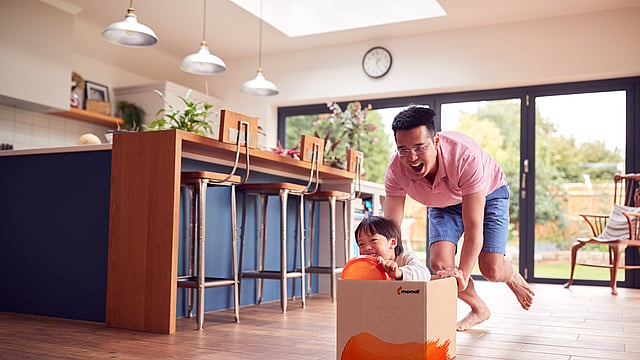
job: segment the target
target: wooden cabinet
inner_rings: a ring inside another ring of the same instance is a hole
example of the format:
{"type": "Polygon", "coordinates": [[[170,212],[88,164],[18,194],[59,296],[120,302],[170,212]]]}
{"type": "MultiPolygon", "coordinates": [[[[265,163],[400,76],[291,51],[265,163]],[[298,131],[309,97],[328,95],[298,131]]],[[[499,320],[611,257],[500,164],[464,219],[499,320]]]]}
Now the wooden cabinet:
{"type": "Polygon", "coordinates": [[[0,13],[0,33],[2,37],[0,44],[2,51],[2,65],[0,69],[0,103],[32,111],[46,111],[52,109],[64,109],[69,106],[70,86],[70,78],[72,70],[72,47],[74,20],[73,14],[56,7],[53,1],[35,1],[3,0],[0,13]]]}

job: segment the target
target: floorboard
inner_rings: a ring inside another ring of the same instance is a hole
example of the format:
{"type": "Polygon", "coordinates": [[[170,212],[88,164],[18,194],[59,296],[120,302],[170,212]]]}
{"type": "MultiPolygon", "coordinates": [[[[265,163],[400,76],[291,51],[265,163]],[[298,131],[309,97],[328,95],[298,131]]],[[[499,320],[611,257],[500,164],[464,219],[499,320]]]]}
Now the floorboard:
{"type": "MultiPolygon", "coordinates": [[[[230,359],[277,359],[324,360],[335,359],[335,306],[325,294],[309,297],[306,309],[299,308],[299,302],[291,302],[287,314],[281,314],[278,301],[255,306],[246,306],[241,309],[241,323],[234,323],[231,310],[206,313],[204,331],[195,331],[195,319],[177,319],[177,335],[163,335],[109,328],[100,323],[0,312],[0,359],[230,359]]],[[[504,284],[477,282],[476,289],[492,310],[491,319],[470,330],[457,333],[457,359],[516,359],[583,360],[606,359],[640,359],[640,289],[619,289],[619,296],[610,295],[609,288],[601,287],[575,286],[565,290],[561,285],[533,284],[536,295],[532,309],[526,312],[520,308],[514,296],[504,284]]],[[[458,300],[458,318],[464,316],[469,308],[458,300]]]]}

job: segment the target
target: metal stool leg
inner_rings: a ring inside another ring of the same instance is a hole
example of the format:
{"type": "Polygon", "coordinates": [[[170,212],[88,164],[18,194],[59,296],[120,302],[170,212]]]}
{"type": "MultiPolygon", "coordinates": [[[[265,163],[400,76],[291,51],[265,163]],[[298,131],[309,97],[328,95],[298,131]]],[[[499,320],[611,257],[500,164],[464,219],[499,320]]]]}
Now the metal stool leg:
{"type": "Polygon", "coordinates": [[[287,210],[288,190],[280,190],[281,220],[281,229],[280,244],[281,242],[280,251],[280,269],[281,295],[280,297],[282,313],[286,313],[288,296],[287,291],[287,249],[286,242],[287,210]]]}
{"type": "MultiPolygon", "coordinates": [[[[190,278],[194,276],[194,270],[197,265],[195,264],[196,240],[197,233],[196,232],[196,216],[197,196],[198,192],[195,187],[195,185],[186,185],[189,204],[189,218],[188,241],[187,239],[188,249],[187,274],[190,278]]],[[[185,290],[187,294],[186,305],[186,315],[188,319],[192,317],[194,301],[194,288],[189,288],[185,290]]]]}
{"type": "MultiPolygon", "coordinates": [[[[300,257],[301,279],[300,278],[301,286],[301,304],[302,308],[306,308],[306,300],[305,285],[306,281],[305,254],[304,221],[304,197],[301,193],[300,196],[298,208],[299,230],[300,257]]],[[[295,260],[294,262],[294,269],[295,267],[295,260]]],[[[295,279],[292,281],[295,283],[295,279]]]]}
{"type": "MultiPolygon", "coordinates": [[[[243,269],[244,250],[245,236],[246,214],[247,208],[248,194],[245,192],[243,195],[243,200],[242,215],[240,232],[240,256],[238,269],[239,273],[242,273],[243,269]]],[[[239,294],[241,294],[241,287],[242,283],[241,279],[237,279],[239,280],[238,287],[239,294]]]]}
{"type": "Polygon", "coordinates": [[[199,201],[198,206],[198,226],[197,275],[197,308],[196,321],[198,330],[202,330],[204,321],[204,293],[205,271],[204,267],[205,255],[205,234],[206,212],[206,191],[207,186],[201,179],[198,183],[198,197],[199,201]]]}
{"type": "Polygon", "coordinates": [[[335,302],[336,286],[336,256],[335,252],[336,234],[336,197],[330,195],[329,199],[330,215],[330,273],[331,299],[332,303],[335,302]]]}
{"type": "MultiPolygon", "coordinates": [[[[268,206],[268,196],[264,195],[260,195],[261,199],[261,211],[260,236],[260,240],[259,267],[259,271],[264,271],[266,241],[267,208],[268,206]]],[[[257,303],[260,304],[262,303],[263,295],[263,278],[258,278],[258,298],[257,303]]]]}
{"type": "MultiPolygon", "coordinates": [[[[297,261],[299,240],[301,237],[299,236],[300,232],[300,223],[296,220],[294,228],[294,244],[293,257],[292,261],[294,272],[297,268],[297,261]]],[[[291,300],[295,302],[296,294],[296,282],[294,278],[292,284],[292,296],[291,300]]],[[[304,290],[304,280],[302,283],[302,288],[301,292],[305,291],[304,290]]],[[[301,268],[305,265],[301,262],[301,268]]]]}
{"type": "MultiPolygon", "coordinates": [[[[315,201],[311,200],[309,202],[309,245],[307,261],[307,268],[312,266],[313,262],[313,249],[315,236],[314,231],[315,233],[315,201]]],[[[310,274],[308,274],[307,287],[307,294],[311,294],[312,290],[312,280],[313,276],[310,274]]]]}
{"type": "Polygon", "coordinates": [[[237,243],[237,229],[236,216],[237,212],[236,203],[236,192],[235,185],[231,185],[231,215],[232,237],[232,270],[234,282],[234,317],[236,322],[239,322],[239,281],[238,266],[237,243]]]}
{"type": "Polygon", "coordinates": [[[350,249],[349,244],[350,240],[349,233],[350,233],[349,228],[350,223],[349,222],[348,210],[348,206],[350,206],[350,200],[341,200],[343,207],[343,222],[344,256],[344,265],[350,258],[350,249]]]}

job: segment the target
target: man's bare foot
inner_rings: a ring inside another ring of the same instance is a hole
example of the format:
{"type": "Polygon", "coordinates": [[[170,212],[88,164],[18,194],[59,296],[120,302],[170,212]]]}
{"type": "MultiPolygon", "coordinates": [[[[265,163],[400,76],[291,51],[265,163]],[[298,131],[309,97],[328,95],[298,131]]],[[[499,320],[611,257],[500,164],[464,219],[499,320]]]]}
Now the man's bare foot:
{"type": "Polygon", "coordinates": [[[478,324],[483,322],[488,319],[489,319],[490,315],[490,311],[486,306],[482,309],[477,311],[472,311],[466,316],[461,320],[457,322],[457,331],[465,331],[478,324]]]}
{"type": "Polygon", "coordinates": [[[506,283],[516,296],[517,299],[520,303],[523,309],[528,310],[531,306],[535,295],[533,291],[529,285],[526,281],[518,272],[514,272],[512,279],[506,282],[506,283]]]}

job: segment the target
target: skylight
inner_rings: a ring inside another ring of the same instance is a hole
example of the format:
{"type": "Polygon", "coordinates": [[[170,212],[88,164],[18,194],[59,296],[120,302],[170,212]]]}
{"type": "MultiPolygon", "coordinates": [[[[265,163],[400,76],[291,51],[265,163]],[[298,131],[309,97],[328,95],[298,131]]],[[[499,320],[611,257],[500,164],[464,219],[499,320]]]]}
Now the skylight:
{"type": "MultiPolygon", "coordinates": [[[[317,1],[295,0],[263,0],[263,6],[262,17],[264,21],[290,37],[298,37],[396,23],[437,17],[447,15],[437,0],[323,0],[317,1]]],[[[255,0],[230,0],[234,3],[260,18],[260,2],[255,0]]]]}

